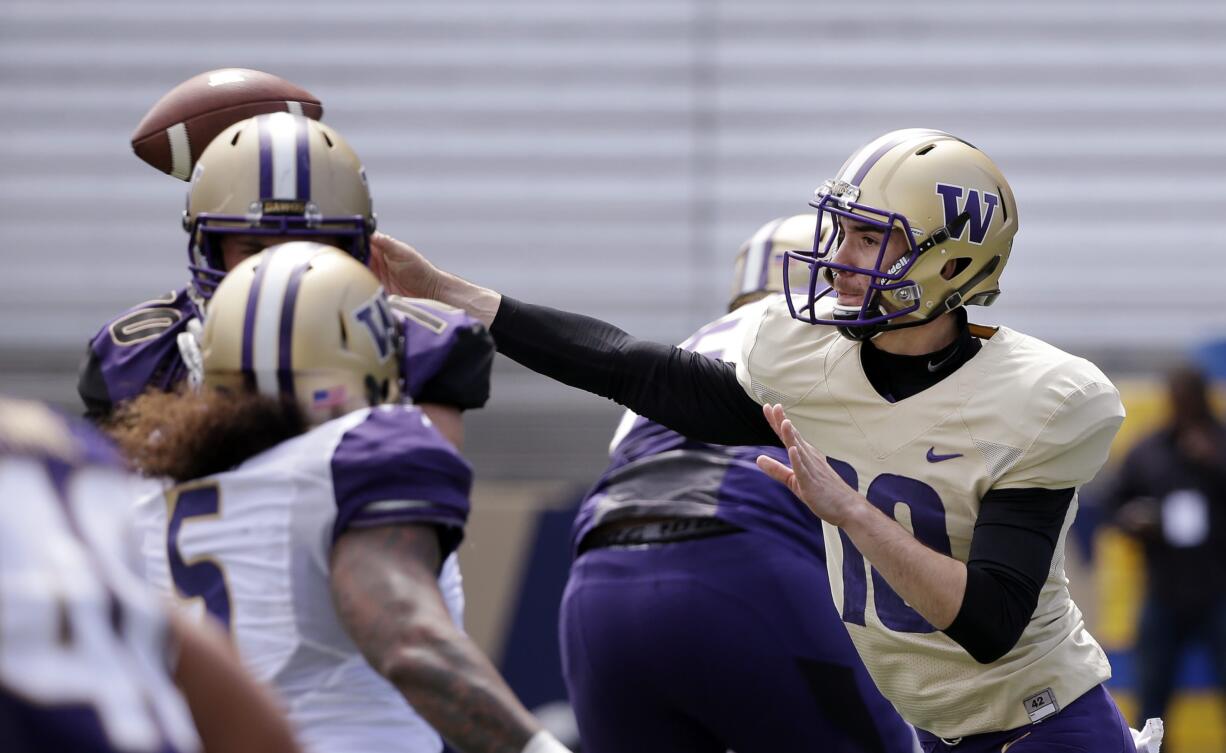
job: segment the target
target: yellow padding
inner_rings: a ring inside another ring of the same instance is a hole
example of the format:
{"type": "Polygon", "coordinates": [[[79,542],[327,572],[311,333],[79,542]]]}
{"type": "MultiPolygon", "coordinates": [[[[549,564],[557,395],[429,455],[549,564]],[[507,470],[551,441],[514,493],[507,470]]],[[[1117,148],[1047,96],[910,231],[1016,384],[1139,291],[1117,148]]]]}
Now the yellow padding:
{"type": "MultiPolygon", "coordinates": [[[[1164,719],[1165,729],[1163,751],[1170,749],[1179,753],[1221,753],[1226,750],[1226,724],[1224,718],[1226,711],[1221,694],[1215,692],[1177,693],[1164,719]]],[[[1139,728],[1143,721],[1137,718],[1137,703],[1133,695],[1112,690],[1112,694],[1132,727],[1139,728]]]]}

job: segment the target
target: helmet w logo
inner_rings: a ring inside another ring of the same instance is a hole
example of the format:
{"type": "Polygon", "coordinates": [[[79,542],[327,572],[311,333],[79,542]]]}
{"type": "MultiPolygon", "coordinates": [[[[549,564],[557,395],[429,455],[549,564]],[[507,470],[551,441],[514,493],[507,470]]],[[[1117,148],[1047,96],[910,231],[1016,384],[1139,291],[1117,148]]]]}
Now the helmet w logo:
{"type": "Polygon", "coordinates": [[[375,345],[380,361],[385,361],[393,349],[394,333],[394,320],[388,309],[381,289],[373,298],[354,312],[355,317],[364,324],[375,345]]]}
{"type": "Polygon", "coordinates": [[[968,190],[961,186],[937,183],[936,192],[942,197],[946,227],[951,226],[959,215],[965,212],[969,215],[968,221],[951,238],[959,241],[968,228],[970,233],[970,242],[977,245],[982,244],[992,220],[993,213],[1000,200],[998,195],[985,192],[981,195],[979,191],[974,189],[968,190]],[[960,208],[959,201],[965,194],[966,197],[960,208]]]}

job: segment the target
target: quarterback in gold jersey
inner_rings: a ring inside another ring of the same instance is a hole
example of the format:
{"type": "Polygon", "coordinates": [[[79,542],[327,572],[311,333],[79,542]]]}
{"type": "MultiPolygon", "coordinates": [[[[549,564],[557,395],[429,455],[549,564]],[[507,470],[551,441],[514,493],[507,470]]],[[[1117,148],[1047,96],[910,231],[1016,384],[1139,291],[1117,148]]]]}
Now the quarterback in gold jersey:
{"type": "Polygon", "coordinates": [[[439,271],[405,244],[376,236],[376,265],[392,289],[461,306],[488,324],[500,351],[534,370],[625,404],[636,412],[697,440],[726,444],[780,444],[788,450],[788,465],[763,455],[758,467],[787,486],[822,520],[833,601],[875,682],[906,720],[917,726],[924,751],[1032,753],[1053,750],[1116,753],[1135,751],[1133,737],[1103,684],[1111,669],[1070,596],[1063,566],[1064,539],[1077,510],[1077,489],[1097,473],[1124,415],[1116,389],[1094,365],[1017,331],[969,324],[964,306],[994,303],[1018,226],[1018,210],[1008,183],[995,164],[975,146],[942,131],[909,129],[890,132],[862,147],[815,194],[819,221],[830,219],[838,231],[788,255],[788,284],[805,283],[759,308],[758,322],[749,326],[738,366],[634,338],[598,320],[523,303],[439,271]]]}

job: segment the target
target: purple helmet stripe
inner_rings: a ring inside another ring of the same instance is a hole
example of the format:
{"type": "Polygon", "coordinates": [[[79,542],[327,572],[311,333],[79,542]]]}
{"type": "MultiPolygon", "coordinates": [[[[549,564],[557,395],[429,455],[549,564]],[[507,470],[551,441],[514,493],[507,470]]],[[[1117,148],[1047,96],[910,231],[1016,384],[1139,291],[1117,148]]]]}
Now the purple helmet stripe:
{"type": "Polygon", "coordinates": [[[268,115],[258,116],[259,152],[259,199],[268,199],[273,198],[273,168],[271,136],[268,115]]]}
{"type": "Polygon", "coordinates": [[[267,257],[257,268],[248,296],[246,309],[244,314],[241,356],[241,367],[244,374],[253,384],[255,379],[253,358],[254,342],[254,331],[260,292],[269,260],[267,257]]]}
{"type": "Polygon", "coordinates": [[[910,138],[910,135],[898,139],[889,141],[879,147],[861,166],[850,182],[853,185],[859,186],[867,173],[884,155],[897,146],[910,138]]]}
{"type": "Polygon", "coordinates": [[[879,145],[877,149],[862,163],[856,173],[848,182],[854,185],[859,186],[870,169],[887,153],[899,145],[909,141],[923,140],[937,136],[947,136],[943,132],[926,129],[903,129],[892,134],[893,138],[889,138],[879,145]]]}
{"type": "Polygon", "coordinates": [[[297,199],[304,201],[309,201],[311,197],[310,192],[311,181],[310,164],[309,133],[306,118],[297,116],[296,121],[297,181],[297,199]]]}
{"type": "Polygon", "coordinates": [[[303,275],[310,267],[310,262],[302,262],[291,273],[283,299],[279,327],[278,366],[278,384],[283,397],[294,399],[295,389],[292,353],[293,323],[296,305],[296,300],[303,275]]]}

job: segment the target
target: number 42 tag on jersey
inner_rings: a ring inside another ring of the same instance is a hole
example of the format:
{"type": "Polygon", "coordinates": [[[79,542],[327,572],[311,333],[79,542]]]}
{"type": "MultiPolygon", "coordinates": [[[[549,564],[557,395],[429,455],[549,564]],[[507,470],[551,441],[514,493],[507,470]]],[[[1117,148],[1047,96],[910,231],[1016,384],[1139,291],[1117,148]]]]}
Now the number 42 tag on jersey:
{"type": "Polygon", "coordinates": [[[1023,701],[1027,714],[1032,722],[1037,722],[1057,712],[1059,708],[1051,688],[1047,688],[1039,693],[1027,698],[1023,701]]]}

